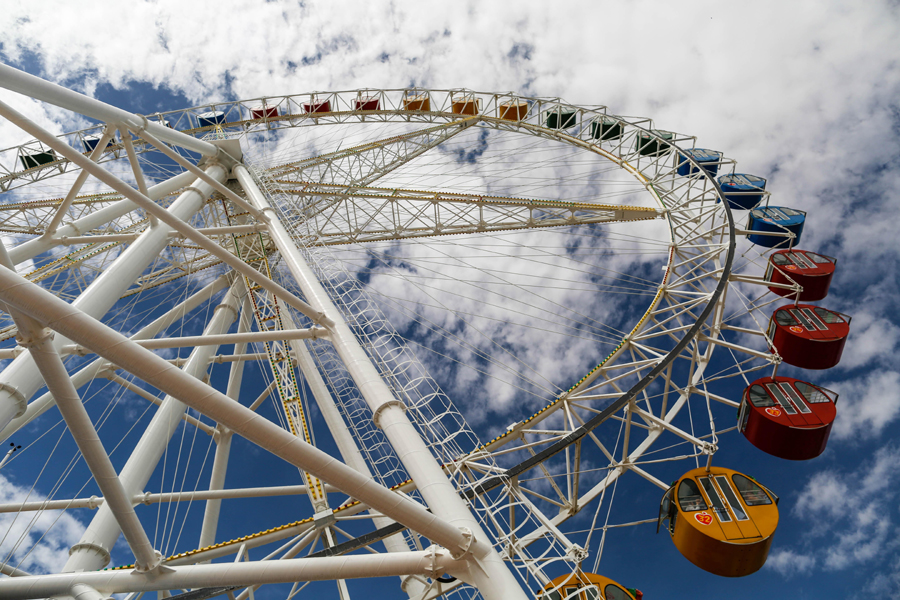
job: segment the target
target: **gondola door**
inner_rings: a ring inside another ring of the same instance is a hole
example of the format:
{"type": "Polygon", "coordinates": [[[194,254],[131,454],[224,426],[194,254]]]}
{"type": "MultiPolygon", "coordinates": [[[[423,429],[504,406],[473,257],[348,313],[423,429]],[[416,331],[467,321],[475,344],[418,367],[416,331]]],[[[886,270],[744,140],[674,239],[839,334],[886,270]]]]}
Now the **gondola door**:
{"type": "Polygon", "coordinates": [[[770,395],[784,412],[787,420],[792,427],[819,426],[823,424],[820,418],[812,411],[804,400],[788,382],[773,382],[764,384],[770,395]]]}
{"type": "Polygon", "coordinates": [[[696,478],[700,485],[726,540],[737,540],[749,537],[741,526],[740,520],[746,521],[750,518],[742,511],[728,510],[731,509],[722,493],[713,482],[713,478],[706,476],[696,478]]]}

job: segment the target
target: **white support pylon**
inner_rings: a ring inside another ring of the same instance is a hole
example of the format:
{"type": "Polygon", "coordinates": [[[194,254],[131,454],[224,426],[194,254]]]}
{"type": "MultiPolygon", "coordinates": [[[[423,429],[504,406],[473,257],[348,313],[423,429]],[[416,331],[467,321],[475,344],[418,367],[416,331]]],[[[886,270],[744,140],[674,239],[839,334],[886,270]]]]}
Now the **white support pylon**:
{"type": "MultiPolygon", "coordinates": [[[[372,477],[372,474],[353,437],[339,412],[323,378],[317,367],[305,341],[301,340],[291,340],[290,346],[298,365],[311,391],[323,418],[345,463],[365,475],[372,477]]],[[[408,552],[412,550],[400,532],[381,540],[389,552],[408,552]]],[[[425,589],[425,585],[412,577],[402,579],[401,586],[411,599],[419,597],[425,589]]],[[[391,520],[384,517],[373,517],[375,526],[380,528],[391,525],[391,520]]],[[[289,313],[282,314],[287,329],[294,328],[295,324],[289,313]]]]}
{"type": "MultiPolygon", "coordinates": [[[[98,276],[72,304],[93,317],[100,318],[109,310],[137,277],[166,247],[171,229],[165,225],[161,224],[147,230],[107,268],[98,276]]],[[[0,373],[0,429],[4,428],[15,418],[25,414],[28,401],[43,384],[33,360],[28,354],[21,354],[0,373]]],[[[203,205],[212,188],[198,179],[192,187],[180,195],[169,209],[172,215],[180,219],[190,219],[203,205]]],[[[226,173],[222,166],[213,165],[208,168],[208,174],[223,181],[226,173]]],[[[58,351],[70,342],[60,335],[53,340],[58,351]]]]}
{"type": "MultiPolygon", "coordinates": [[[[233,435],[231,431],[218,424],[215,434],[216,449],[208,487],[210,491],[223,489],[225,480],[233,435]]],[[[218,525],[221,502],[220,498],[207,499],[198,544],[199,549],[214,544],[218,525]]],[[[236,361],[231,364],[226,391],[226,396],[238,402],[242,382],[244,361],[236,361]]],[[[251,310],[249,301],[245,295],[241,308],[238,324],[238,334],[243,333],[249,330],[251,321],[251,310]]],[[[237,355],[244,353],[246,347],[246,343],[239,342],[234,345],[233,353],[237,355]]],[[[236,284],[243,281],[240,278],[236,278],[236,284]]]]}
{"type": "Polygon", "coordinates": [[[473,537],[483,549],[467,575],[487,600],[527,600],[527,596],[514,576],[503,562],[471,511],[447,477],[405,414],[405,406],[393,394],[345,322],[341,313],[328,296],[297,248],[293,239],[281,222],[278,214],[261,191],[247,167],[239,164],[232,171],[252,204],[268,217],[270,237],[276,245],[285,263],[307,300],[314,309],[322,312],[332,323],[326,326],[331,331],[330,339],[376,419],[376,424],[383,430],[432,512],[473,537]]]}
{"type": "MultiPolygon", "coordinates": [[[[186,408],[185,404],[170,395],[165,398],[120,473],[120,478],[127,494],[131,497],[141,492],[155,469],[170,439],[181,423],[181,418],[186,408]]],[[[117,523],[105,503],[98,510],[79,542],[70,552],[70,556],[63,571],[67,572],[96,570],[105,567],[109,559],[108,554],[120,532],[117,523]]],[[[243,282],[239,277],[217,307],[205,329],[205,333],[218,334],[227,331],[236,318],[242,300],[239,296],[244,288],[243,282]]],[[[217,351],[217,346],[198,346],[191,354],[182,372],[200,380],[206,375],[211,356],[217,351]]]]}
{"type": "MultiPolygon", "coordinates": [[[[175,306],[129,338],[135,340],[142,340],[149,339],[198,306],[208,301],[229,284],[224,274],[175,306]]],[[[56,403],[52,393],[47,392],[30,403],[26,411],[23,415],[12,420],[4,429],[0,430],[0,442],[5,441],[17,431],[37,418],[56,403]]],[[[110,368],[110,362],[100,359],[96,359],[70,376],[77,390],[110,368]]]]}

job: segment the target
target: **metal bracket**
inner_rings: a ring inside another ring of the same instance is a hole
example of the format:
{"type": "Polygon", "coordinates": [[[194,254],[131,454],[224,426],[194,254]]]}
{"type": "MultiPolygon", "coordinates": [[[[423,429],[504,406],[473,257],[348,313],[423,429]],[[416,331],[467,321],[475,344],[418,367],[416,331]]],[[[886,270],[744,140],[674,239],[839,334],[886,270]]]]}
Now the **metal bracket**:
{"type": "Polygon", "coordinates": [[[14,418],[17,418],[25,414],[28,405],[27,400],[22,393],[18,391],[18,389],[11,385],[0,381],[0,391],[6,391],[16,403],[18,407],[14,418]]]}
{"type": "Polygon", "coordinates": [[[94,552],[102,557],[104,561],[104,566],[110,562],[111,558],[109,551],[101,545],[96,544],[89,542],[84,542],[73,545],[69,550],[69,555],[71,555],[78,551],[90,551],[94,552]]]}
{"type": "Polygon", "coordinates": [[[578,544],[574,544],[568,548],[565,559],[571,561],[571,562],[580,563],[584,560],[589,556],[589,552],[578,544]]]}
{"type": "Polygon", "coordinates": [[[314,525],[316,529],[320,529],[330,525],[336,522],[336,518],[332,510],[328,509],[314,514],[313,519],[314,525]]]}
{"type": "Polygon", "coordinates": [[[475,540],[474,535],[471,530],[465,527],[461,527],[460,530],[462,531],[463,535],[466,540],[464,545],[454,551],[453,549],[450,549],[451,557],[458,561],[470,553],[470,549],[475,540]]]}
{"type": "Polygon", "coordinates": [[[160,571],[166,571],[170,572],[173,570],[164,566],[162,554],[158,550],[154,550],[154,560],[152,564],[146,566],[135,564],[134,570],[139,573],[146,573],[160,571]]]}
{"type": "Polygon", "coordinates": [[[407,406],[402,401],[395,399],[384,403],[377,407],[373,413],[372,420],[377,428],[382,429],[380,422],[380,414],[389,407],[397,406],[405,413],[407,410],[407,406]]]}
{"type": "Polygon", "coordinates": [[[27,335],[21,328],[19,328],[15,339],[20,346],[27,348],[46,340],[53,340],[55,336],[55,332],[53,330],[46,327],[35,330],[31,335],[27,335]]]}

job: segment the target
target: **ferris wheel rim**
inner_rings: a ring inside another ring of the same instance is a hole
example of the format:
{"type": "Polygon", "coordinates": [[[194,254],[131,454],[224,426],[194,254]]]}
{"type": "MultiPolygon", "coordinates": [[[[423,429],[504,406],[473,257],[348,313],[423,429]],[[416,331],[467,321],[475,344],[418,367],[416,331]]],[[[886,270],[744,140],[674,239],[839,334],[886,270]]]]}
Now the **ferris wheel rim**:
{"type": "MultiPolygon", "coordinates": [[[[725,259],[718,282],[695,323],[659,364],[637,384],[631,388],[618,400],[605,409],[603,414],[592,418],[590,422],[580,427],[578,436],[581,437],[604,421],[609,415],[623,407],[647,385],[657,377],[678,354],[697,334],[714,309],[717,301],[727,287],[735,253],[736,239],[734,222],[728,202],[720,202],[726,216],[729,239],[725,259]]],[[[566,440],[562,440],[544,452],[556,453],[576,441],[574,431],[566,440]]],[[[715,186],[717,195],[721,198],[722,194],[717,181],[710,179],[711,183],[715,186]]],[[[646,129],[648,134],[662,140],[650,129],[646,129]]],[[[676,152],[681,149],[673,143],[668,142],[676,152]]],[[[622,119],[621,122],[634,127],[640,127],[622,119]]],[[[386,114],[397,114],[397,111],[381,111],[386,114]]],[[[574,105],[558,103],[558,106],[574,107],[574,105]]],[[[560,134],[549,136],[560,140],[560,134]]],[[[439,115],[450,116],[450,113],[438,113],[439,115]]],[[[525,463],[520,463],[515,469],[520,467],[525,463]]],[[[318,117],[307,117],[312,120],[318,117]]],[[[609,118],[618,119],[614,115],[609,118]]],[[[687,158],[693,163],[693,158],[687,158]]]]}

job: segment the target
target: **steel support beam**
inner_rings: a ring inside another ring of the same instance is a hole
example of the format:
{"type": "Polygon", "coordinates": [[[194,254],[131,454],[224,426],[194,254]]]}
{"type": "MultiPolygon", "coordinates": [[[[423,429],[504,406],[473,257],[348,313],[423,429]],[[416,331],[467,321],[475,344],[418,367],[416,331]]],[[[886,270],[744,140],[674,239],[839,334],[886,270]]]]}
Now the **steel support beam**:
{"type": "MultiPolygon", "coordinates": [[[[155,469],[169,441],[177,429],[185,412],[185,405],[169,394],[163,401],[119,475],[129,498],[140,493],[155,469]]],[[[106,567],[102,550],[109,552],[115,543],[120,531],[108,506],[104,504],[92,520],[80,541],[70,552],[64,571],[94,570],[106,567]]],[[[227,331],[236,318],[241,301],[239,295],[244,288],[242,279],[237,279],[214,312],[205,329],[205,333],[213,335],[227,331]]],[[[207,374],[210,356],[216,352],[216,346],[201,346],[193,351],[180,374],[198,382],[207,374]]],[[[116,362],[114,352],[106,357],[116,362]]],[[[136,344],[129,340],[128,344],[136,344]]]]}
{"type": "MultiPolygon", "coordinates": [[[[329,332],[320,326],[307,329],[296,329],[288,331],[272,332],[250,332],[242,331],[232,334],[227,334],[147,339],[149,340],[135,340],[140,346],[151,349],[228,345],[239,344],[243,347],[248,343],[256,343],[286,339],[291,340],[327,338],[329,332]]],[[[87,353],[82,346],[73,345],[62,349],[69,352],[82,355],[87,353]]],[[[244,352],[234,352],[239,355],[244,352]]]]}
{"type": "MultiPolygon", "coordinates": [[[[201,490],[185,492],[152,493],[148,492],[136,495],[131,498],[131,503],[135,505],[175,502],[186,502],[217,499],[272,497],[291,495],[303,495],[307,493],[306,485],[201,490]]],[[[0,504],[0,513],[31,512],[49,510],[61,510],[73,508],[85,508],[96,509],[104,502],[104,498],[93,496],[91,497],[70,499],[35,501],[20,503],[6,503],[0,504]]],[[[339,492],[335,487],[326,485],[326,492],[339,492]]]]}
{"type": "MultiPolygon", "coordinates": [[[[134,341],[151,338],[201,304],[208,301],[217,293],[227,286],[228,282],[226,276],[221,276],[175,306],[131,337],[134,341]]],[[[7,439],[22,427],[34,420],[55,404],[55,399],[51,393],[47,392],[30,403],[24,414],[12,420],[4,429],[0,430],[0,442],[7,439]]],[[[110,363],[104,360],[95,360],[90,363],[71,376],[73,383],[77,389],[88,383],[108,368],[110,363]]]]}
{"type": "Polygon", "coordinates": [[[145,130],[168,142],[185,148],[205,156],[216,156],[218,149],[215,145],[180,132],[149,121],[145,117],[136,115],[29,74],[9,66],[0,64],[0,87],[46,102],[100,121],[113,124],[121,124],[133,129],[145,130]]]}
{"type": "MultiPolygon", "coordinates": [[[[195,378],[183,372],[149,350],[145,349],[98,321],[6,268],[0,267],[0,300],[14,307],[141,378],[147,382],[286,461],[313,474],[374,509],[416,531],[461,556],[472,554],[482,566],[484,558],[494,552],[489,542],[483,542],[412,501],[391,491],[298,438],[195,378]]],[[[518,584],[506,570],[514,585],[513,592],[518,588],[518,584]]],[[[137,449],[133,455],[143,459],[137,449]]]]}
{"type": "MultiPolygon", "coordinates": [[[[306,343],[302,340],[292,340],[290,344],[291,351],[311,391],[323,418],[345,463],[365,475],[372,477],[370,470],[334,401],[306,343]]],[[[407,552],[411,549],[401,533],[387,536],[383,541],[386,549],[390,552],[407,552]]],[[[424,590],[424,584],[412,578],[408,578],[401,582],[401,587],[410,598],[417,598],[424,590]]],[[[379,528],[390,526],[393,522],[383,517],[373,517],[374,525],[379,528]]],[[[288,329],[285,333],[289,332],[295,326],[288,312],[282,316],[288,329]]]]}
{"type": "MultiPolygon", "coordinates": [[[[128,287],[167,245],[169,228],[161,226],[148,229],[86,288],[72,304],[95,318],[103,316],[115,303],[128,287]]],[[[27,402],[42,385],[36,366],[29,355],[24,354],[19,356],[0,373],[0,427],[5,427],[15,418],[24,415],[27,410],[27,402]]],[[[201,209],[212,188],[197,180],[194,187],[184,192],[167,211],[175,220],[188,219],[201,209]]],[[[225,170],[218,165],[209,167],[210,175],[225,180],[225,170]]],[[[63,337],[57,336],[54,342],[58,350],[68,343],[63,337]]],[[[75,152],[78,157],[97,169],[105,173],[101,167],[75,152]]],[[[67,153],[75,151],[66,146],[67,153]]],[[[0,102],[0,115],[4,111],[0,102]]]]}
{"type": "MultiPolygon", "coordinates": [[[[134,555],[137,570],[143,572],[153,570],[161,561],[161,554],[155,551],[140,522],[104,447],[59,355],[53,342],[54,333],[39,322],[17,310],[7,307],[18,328],[20,343],[27,348],[50,392],[55,398],[68,428],[105,499],[112,515],[123,532],[134,555]]],[[[0,242],[0,264],[7,269],[15,270],[4,245],[0,242]]]]}
{"type": "Polygon", "coordinates": [[[445,573],[455,574],[465,570],[466,562],[454,560],[446,550],[433,548],[410,553],[292,559],[276,561],[224,563],[166,568],[164,573],[148,575],[127,571],[106,571],[18,577],[0,580],[0,596],[6,600],[22,600],[46,598],[71,594],[76,586],[87,586],[105,594],[230,586],[246,587],[250,585],[374,577],[397,576],[412,574],[435,577],[445,573]]]}
{"type": "Polygon", "coordinates": [[[329,318],[333,324],[328,326],[331,333],[330,339],[376,418],[376,425],[382,428],[432,512],[462,530],[467,530],[482,549],[479,553],[479,571],[473,573],[475,584],[487,600],[527,599],[516,579],[493,548],[489,539],[405,414],[405,406],[394,396],[345,322],[338,308],[334,305],[312,270],[306,263],[290,235],[281,222],[278,214],[258,187],[252,175],[244,165],[237,165],[233,172],[250,200],[258,209],[269,217],[269,234],[298,285],[310,303],[329,318]]]}
{"type": "Polygon", "coordinates": [[[73,437],[104,498],[105,503],[118,526],[122,531],[135,557],[136,569],[141,572],[153,570],[161,561],[161,555],[155,551],[135,512],[129,496],[122,485],[105,449],[52,341],[53,333],[48,333],[30,342],[28,348],[57,404],[69,430],[73,437]]]}
{"type": "MultiPolygon", "coordinates": [[[[208,490],[214,492],[222,490],[224,486],[233,435],[232,431],[218,424],[214,437],[216,448],[208,490]]],[[[198,544],[199,549],[214,544],[218,525],[221,502],[221,498],[210,498],[206,503],[198,544]]],[[[231,362],[226,390],[226,396],[235,401],[239,401],[243,375],[244,361],[231,362]]],[[[245,288],[238,323],[237,336],[246,335],[251,325],[251,309],[245,288]]],[[[234,345],[233,354],[243,354],[246,348],[246,342],[238,341],[234,345]]]]}

